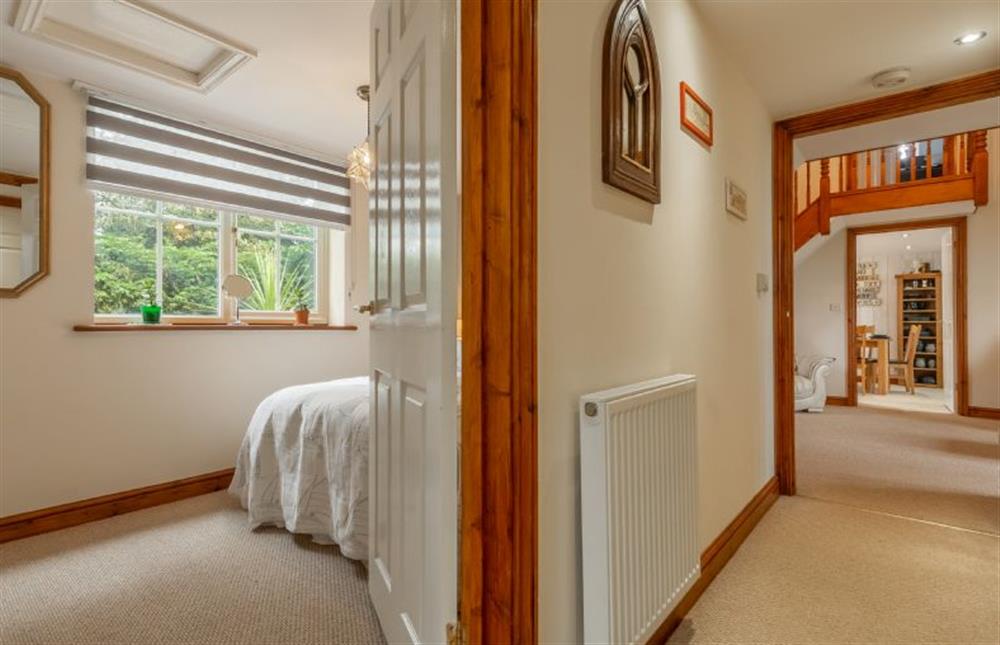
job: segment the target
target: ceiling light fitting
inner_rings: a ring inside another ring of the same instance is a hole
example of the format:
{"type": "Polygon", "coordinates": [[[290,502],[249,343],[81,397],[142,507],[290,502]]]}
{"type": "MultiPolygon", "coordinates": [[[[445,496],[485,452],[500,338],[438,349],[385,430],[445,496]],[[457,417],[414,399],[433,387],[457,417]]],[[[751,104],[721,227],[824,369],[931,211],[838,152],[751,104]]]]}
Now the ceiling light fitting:
{"type": "Polygon", "coordinates": [[[980,31],[974,32],[967,33],[957,38],[953,41],[955,44],[960,46],[972,44],[981,40],[986,37],[987,33],[986,31],[980,31]]]}
{"type": "Polygon", "coordinates": [[[884,70],[877,73],[872,77],[871,81],[873,86],[878,89],[882,89],[894,87],[904,83],[910,78],[910,68],[906,67],[897,67],[884,70]]]}
{"type": "MultiPolygon", "coordinates": [[[[367,189],[369,185],[370,176],[372,168],[372,160],[367,137],[362,143],[354,147],[348,157],[348,167],[346,173],[348,177],[362,184],[367,189]]],[[[370,92],[370,86],[366,84],[356,88],[356,93],[359,98],[369,104],[370,92]]]]}

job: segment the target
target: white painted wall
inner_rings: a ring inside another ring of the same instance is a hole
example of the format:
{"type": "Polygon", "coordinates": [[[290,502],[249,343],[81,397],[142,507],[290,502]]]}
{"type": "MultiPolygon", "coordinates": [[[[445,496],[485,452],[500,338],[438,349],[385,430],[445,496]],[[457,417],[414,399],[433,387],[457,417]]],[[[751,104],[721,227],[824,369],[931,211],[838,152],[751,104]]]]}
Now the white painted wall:
{"type": "Polygon", "coordinates": [[[1000,408],[1000,129],[992,129],[988,135],[988,149],[990,157],[989,203],[978,208],[968,221],[968,247],[969,255],[968,280],[969,358],[970,406],[1000,408]]]}
{"type": "MultiPolygon", "coordinates": [[[[51,274],[17,299],[0,300],[0,516],[186,477],[232,466],[243,433],[256,404],[270,392],[288,385],[366,373],[368,347],[366,320],[358,332],[239,332],[75,333],[70,327],[93,319],[93,203],[84,183],[84,98],[64,83],[31,73],[30,79],[52,105],[51,274]]],[[[367,255],[357,254],[358,294],[366,294],[367,255]]],[[[356,226],[367,230],[363,209],[356,226]]]]}
{"type": "Polygon", "coordinates": [[[797,356],[827,356],[835,359],[827,378],[827,392],[829,396],[846,396],[846,371],[851,367],[846,360],[845,298],[846,231],[842,230],[832,233],[822,246],[818,247],[803,262],[796,264],[794,277],[795,329],[795,351],[797,356]]]}
{"type": "Polygon", "coordinates": [[[771,274],[771,118],[688,2],[647,3],[659,50],[662,91],[662,204],[654,207],[601,182],[601,44],[611,2],[541,2],[539,6],[539,433],[539,642],[582,643],[582,617],[579,491],[580,485],[577,403],[581,394],[676,372],[690,372],[698,377],[699,461],[699,538],[703,547],[717,536],[773,474],[772,357],[771,294],[756,295],[755,274],[771,274]],[[687,81],[715,110],[715,145],[710,151],[679,127],[679,81],[687,81]],[[724,182],[727,175],[749,192],[750,219],[744,223],[724,211],[724,182]]]}

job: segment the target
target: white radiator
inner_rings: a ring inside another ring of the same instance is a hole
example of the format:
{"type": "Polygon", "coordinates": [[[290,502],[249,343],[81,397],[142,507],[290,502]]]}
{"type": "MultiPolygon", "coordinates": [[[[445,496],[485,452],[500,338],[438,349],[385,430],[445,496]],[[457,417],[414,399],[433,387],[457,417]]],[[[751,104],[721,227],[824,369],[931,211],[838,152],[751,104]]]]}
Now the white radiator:
{"type": "Polygon", "coordinates": [[[583,554],[584,636],[587,643],[644,643],[701,574],[697,536],[697,476],[696,381],[691,375],[675,375],[583,396],[580,401],[582,542],[583,554]]]}

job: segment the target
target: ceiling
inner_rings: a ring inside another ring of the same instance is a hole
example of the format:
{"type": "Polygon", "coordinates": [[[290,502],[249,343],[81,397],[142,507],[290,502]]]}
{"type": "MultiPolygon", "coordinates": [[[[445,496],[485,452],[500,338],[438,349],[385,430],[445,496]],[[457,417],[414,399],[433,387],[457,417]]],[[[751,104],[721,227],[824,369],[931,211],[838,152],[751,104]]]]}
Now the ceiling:
{"type": "Polygon", "coordinates": [[[873,2],[853,0],[820,0],[800,2],[695,0],[697,8],[718,40],[741,65],[748,80],[757,89],[773,117],[782,118],[831,106],[858,101],[1000,67],[1000,2],[959,0],[896,2],[873,2]],[[875,72],[898,66],[911,67],[911,79],[902,86],[877,91],[869,81],[875,72]],[[952,42],[959,35],[982,29],[989,32],[985,40],[961,48],[952,42]]]}
{"type": "Polygon", "coordinates": [[[206,95],[118,65],[48,43],[15,31],[12,25],[18,2],[0,0],[0,61],[21,71],[40,72],[70,81],[77,80],[133,99],[137,104],[169,114],[323,158],[342,161],[353,146],[366,137],[366,109],[354,92],[357,86],[368,82],[368,25],[372,0],[289,0],[277,1],[216,0],[212,2],[177,2],[154,0],[148,2],[175,16],[257,50],[257,56],[206,95]]]}
{"type": "Polygon", "coordinates": [[[941,252],[942,239],[952,230],[947,228],[919,229],[903,232],[896,232],[862,235],[857,238],[857,251],[860,256],[885,255],[902,255],[935,252],[941,252]]]}

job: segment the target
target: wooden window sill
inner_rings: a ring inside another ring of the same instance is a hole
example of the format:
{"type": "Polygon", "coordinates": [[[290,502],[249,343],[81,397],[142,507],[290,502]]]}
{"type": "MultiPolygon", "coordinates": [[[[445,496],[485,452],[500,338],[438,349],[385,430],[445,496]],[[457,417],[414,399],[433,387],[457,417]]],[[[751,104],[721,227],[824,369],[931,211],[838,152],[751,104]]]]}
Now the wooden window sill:
{"type": "Polygon", "coordinates": [[[175,323],[153,324],[131,323],[94,323],[74,325],[73,331],[80,332],[166,332],[189,331],[357,331],[357,325],[336,325],[320,324],[298,325],[287,323],[252,323],[241,325],[233,325],[222,323],[175,323]]]}

